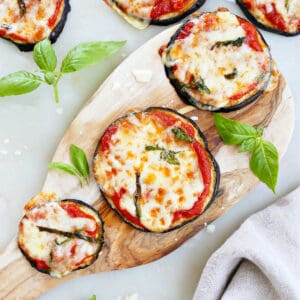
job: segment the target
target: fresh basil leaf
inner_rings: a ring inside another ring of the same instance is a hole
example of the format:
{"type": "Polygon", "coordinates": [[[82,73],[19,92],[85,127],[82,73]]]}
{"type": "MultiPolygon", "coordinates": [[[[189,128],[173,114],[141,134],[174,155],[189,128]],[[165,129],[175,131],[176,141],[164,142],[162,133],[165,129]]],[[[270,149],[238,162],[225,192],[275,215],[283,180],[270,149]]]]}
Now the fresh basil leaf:
{"type": "Polygon", "coordinates": [[[0,79],[0,97],[7,96],[18,95],[22,94],[29,93],[38,88],[42,82],[42,80],[40,77],[26,71],[17,71],[19,72],[12,73],[8,75],[1,78],[0,79]]]}
{"type": "Polygon", "coordinates": [[[35,45],[34,48],[34,52],[33,54],[34,60],[39,67],[41,69],[46,71],[53,72],[55,69],[57,65],[57,58],[54,50],[52,46],[50,41],[47,39],[45,39],[35,45]]]}
{"type": "Polygon", "coordinates": [[[257,133],[255,128],[251,126],[225,117],[220,114],[214,113],[214,120],[216,128],[224,143],[230,145],[237,145],[242,144],[243,141],[250,138],[255,138],[257,137],[257,133]]]}
{"type": "Polygon", "coordinates": [[[242,45],[245,38],[246,37],[240,37],[235,40],[231,40],[221,41],[216,42],[211,48],[211,50],[224,46],[231,46],[229,45],[240,47],[242,45]]]}
{"type": "Polygon", "coordinates": [[[48,165],[48,169],[53,170],[59,170],[74,176],[76,176],[80,181],[82,187],[85,183],[84,179],[75,167],[71,165],[65,163],[59,162],[53,162],[48,165]]]}
{"type": "Polygon", "coordinates": [[[182,140],[186,142],[191,143],[193,140],[185,131],[178,127],[174,127],[172,130],[173,134],[174,133],[176,141],[177,140],[182,140]]]}
{"type": "Polygon", "coordinates": [[[108,42],[92,42],[79,44],[79,45],[72,49],[62,61],[61,70],[62,73],[67,73],[74,72],[92,64],[96,63],[118,51],[122,47],[123,47],[126,42],[125,41],[115,42],[112,41],[108,42]]]}
{"type": "Polygon", "coordinates": [[[151,151],[164,150],[164,148],[160,147],[157,145],[146,145],[145,148],[146,151],[151,151]]]}
{"type": "Polygon", "coordinates": [[[70,159],[72,163],[81,175],[84,178],[88,180],[89,178],[89,167],[86,155],[84,151],[80,148],[75,145],[72,144],[70,147],[70,159]]]}
{"type": "Polygon", "coordinates": [[[169,151],[165,150],[160,153],[160,158],[161,160],[165,160],[167,163],[175,165],[180,165],[180,163],[177,157],[175,155],[179,152],[177,152],[170,150],[169,151]]]}
{"type": "Polygon", "coordinates": [[[252,154],[250,161],[250,167],[253,173],[275,193],[275,190],[277,182],[279,166],[279,157],[278,152],[276,148],[271,142],[265,141],[261,139],[257,139],[257,140],[253,149],[252,154]]]}
{"type": "Polygon", "coordinates": [[[209,88],[207,87],[203,78],[199,78],[198,81],[193,75],[192,82],[192,83],[186,85],[185,88],[191,88],[195,89],[200,92],[202,92],[202,91],[208,94],[212,93],[211,92],[209,88]]]}
{"type": "Polygon", "coordinates": [[[243,141],[239,150],[240,154],[242,152],[250,152],[252,151],[255,144],[256,140],[255,138],[250,138],[248,139],[247,139],[243,141]]]}
{"type": "Polygon", "coordinates": [[[261,125],[259,125],[256,129],[258,136],[262,136],[263,135],[264,127],[261,125]]]}

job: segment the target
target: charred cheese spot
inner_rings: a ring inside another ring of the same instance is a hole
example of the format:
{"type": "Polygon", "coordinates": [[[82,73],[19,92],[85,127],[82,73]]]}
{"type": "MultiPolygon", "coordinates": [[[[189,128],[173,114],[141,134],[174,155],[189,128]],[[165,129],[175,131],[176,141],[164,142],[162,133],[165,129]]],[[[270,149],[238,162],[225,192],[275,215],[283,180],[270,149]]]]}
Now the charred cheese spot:
{"type": "Polygon", "coordinates": [[[172,38],[162,57],[165,65],[167,74],[177,93],[190,103],[201,109],[214,110],[219,110],[223,108],[231,108],[256,97],[264,90],[270,78],[272,60],[269,51],[268,47],[254,26],[227,11],[218,11],[214,13],[202,13],[191,18],[182,26],[172,38]]]}
{"type": "Polygon", "coordinates": [[[194,147],[194,143],[176,139],[172,130],[176,127],[191,131],[197,145],[204,145],[201,137],[196,134],[195,125],[172,111],[156,108],[140,112],[132,113],[115,121],[105,132],[109,132],[111,126],[119,128],[111,137],[110,145],[103,151],[101,146],[102,138],[95,156],[93,168],[96,180],[109,204],[121,214],[124,219],[139,228],[155,232],[161,232],[169,230],[200,214],[209,202],[216,186],[216,170],[210,155],[205,149],[203,158],[211,169],[207,171],[210,179],[203,178],[202,171],[199,167],[199,155],[194,147]],[[173,219],[176,211],[183,210],[189,210],[193,208],[199,197],[205,191],[208,196],[203,202],[203,207],[191,217],[184,217],[174,223],[173,219]],[[117,169],[115,173],[111,175],[112,168],[117,169]],[[119,164],[124,159],[125,165],[119,164]],[[123,124],[125,124],[126,131],[123,130],[123,124]],[[105,175],[110,171],[110,177],[105,175]],[[126,132],[131,127],[130,133],[126,132]],[[204,179],[207,184],[204,186],[204,179]],[[116,156],[121,159],[116,160],[116,156]]]}
{"type": "Polygon", "coordinates": [[[94,262],[98,255],[103,243],[102,238],[103,233],[102,222],[97,212],[87,205],[77,200],[67,200],[59,201],[46,199],[52,198],[52,195],[40,194],[30,201],[31,207],[27,208],[26,212],[19,225],[18,244],[24,255],[37,270],[58,278],[66,275],[73,271],[87,266],[94,262]],[[47,198],[42,200],[43,197],[47,198]]]}

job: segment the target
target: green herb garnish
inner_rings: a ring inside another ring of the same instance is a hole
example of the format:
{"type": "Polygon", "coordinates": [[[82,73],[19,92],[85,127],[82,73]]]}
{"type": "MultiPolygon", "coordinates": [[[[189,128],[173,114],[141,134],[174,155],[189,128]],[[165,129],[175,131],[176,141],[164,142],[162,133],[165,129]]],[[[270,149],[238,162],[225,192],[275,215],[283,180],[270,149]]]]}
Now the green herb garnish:
{"type": "Polygon", "coordinates": [[[26,11],[26,6],[24,0],[17,0],[19,8],[20,16],[21,17],[23,17],[25,15],[26,11]]]}
{"type": "Polygon", "coordinates": [[[221,41],[216,42],[211,48],[211,50],[216,49],[214,48],[219,48],[223,46],[228,46],[230,45],[240,47],[242,45],[245,38],[246,37],[240,37],[235,40],[231,40],[221,41]]]}
{"type": "Polygon", "coordinates": [[[263,126],[254,127],[231,119],[226,118],[220,114],[214,113],[214,119],[216,128],[224,143],[230,145],[241,145],[239,152],[251,152],[250,164],[250,168],[253,173],[275,193],[278,176],[279,164],[279,157],[277,149],[274,145],[263,138],[263,126]]]}
{"type": "Polygon", "coordinates": [[[153,151],[162,150],[166,150],[164,148],[160,147],[156,144],[157,145],[149,145],[145,146],[145,150],[148,151],[153,151]]]}
{"type": "Polygon", "coordinates": [[[185,88],[191,88],[195,89],[200,92],[202,91],[208,93],[206,94],[210,94],[211,93],[209,88],[206,85],[203,78],[201,78],[198,80],[197,81],[193,75],[192,82],[189,84],[185,85],[185,88]]]}
{"type": "Polygon", "coordinates": [[[178,159],[175,155],[180,152],[176,152],[171,150],[165,150],[160,153],[160,158],[161,160],[165,160],[167,163],[175,165],[180,165],[180,163],[178,159]]]}
{"type": "Polygon", "coordinates": [[[60,69],[56,71],[57,65],[57,58],[53,47],[48,39],[45,39],[35,45],[33,55],[34,60],[39,68],[38,75],[25,71],[19,71],[0,78],[0,97],[24,94],[31,92],[38,88],[41,83],[45,83],[53,87],[55,102],[59,103],[58,84],[62,76],[68,73],[75,72],[83,68],[96,63],[111,55],[124,46],[125,41],[116,42],[112,41],[106,42],[94,42],[82,43],[71,50],[63,60],[60,69]]]}
{"type": "Polygon", "coordinates": [[[173,134],[174,133],[176,141],[177,140],[182,140],[186,142],[191,143],[193,140],[185,131],[178,127],[174,127],[172,130],[173,134]]]}
{"type": "Polygon", "coordinates": [[[141,190],[140,177],[140,173],[136,172],[136,189],[134,197],[134,202],[136,209],[136,214],[137,218],[140,218],[141,216],[141,209],[140,204],[141,190]]]}
{"type": "Polygon", "coordinates": [[[96,295],[92,295],[92,297],[88,300],[97,300],[96,297],[96,295]]]}
{"type": "Polygon", "coordinates": [[[53,162],[48,165],[48,168],[52,170],[59,170],[69,174],[77,177],[80,181],[82,187],[86,184],[90,183],[89,182],[89,167],[86,155],[84,151],[80,148],[72,144],[70,147],[70,152],[69,154],[72,165],[70,164],[65,163],[61,162],[53,162]]]}
{"type": "Polygon", "coordinates": [[[151,146],[146,146],[145,149],[147,151],[161,151],[160,155],[160,159],[165,161],[169,163],[169,164],[180,165],[180,163],[178,159],[177,159],[175,155],[178,153],[180,153],[180,151],[178,152],[171,150],[167,150],[164,148],[157,145],[149,145],[151,146]]]}
{"type": "Polygon", "coordinates": [[[234,68],[232,72],[224,75],[225,78],[229,80],[231,80],[235,78],[236,78],[237,74],[237,68],[234,68]]]}

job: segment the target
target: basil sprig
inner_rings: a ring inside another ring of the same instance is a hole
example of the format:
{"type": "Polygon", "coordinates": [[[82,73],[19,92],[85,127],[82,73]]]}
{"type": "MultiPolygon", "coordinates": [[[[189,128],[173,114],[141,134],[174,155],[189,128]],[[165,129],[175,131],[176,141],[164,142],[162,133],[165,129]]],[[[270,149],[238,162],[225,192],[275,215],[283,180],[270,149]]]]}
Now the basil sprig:
{"type": "Polygon", "coordinates": [[[279,164],[279,157],[277,149],[271,142],[264,140],[263,135],[263,126],[258,126],[257,128],[225,117],[220,114],[214,113],[214,119],[215,125],[220,136],[225,144],[232,145],[241,145],[239,152],[251,152],[250,164],[250,168],[253,173],[275,193],[278,176],[279,164]]]}
{"type": "Polygon", "coordinates": [[[181,152],[181,151],[166,150],[165,148],[161,147],[156,144],[157,145],[146,145],[145,148],[146,151],[161,151],[160,154],[160,159],[165,161],[170,164],[176,165],[180,165],[180,163],[178,159],[175,155],[181,152]]]}
{"type": "Polygon", "coordinates": [[[172,130],[173,134],[174,133],[176,141],[177,140],[182,140],[186,142],[191,143],[193,142],[193,140],[185,131],[178,127],[174,127],[172,130]]]}
{"type": "Polygon", "coordinates": [[[69,154],[72,165],[70,164],[65,163],[61,162],[53,162],[48,165],[48,168],[52,170],[59,170],[69,174],[77,177],[80,181],[82,187],[87,184],[89,183],[89,167],[86,155],[84,151],[80,148],[75,145],[72,144],[70,147],[69,154]]]}
{"type": "Polygon", "coordinates": [[[223,46],[231,46],[229,45],[240,47],[242,45],[245,38],[246,37],[240,37],[235,40],[231,40],[221,41],[216,42],[211,48],[211,50],[216,49],[214,48],[219,48],[223,46]]]}
{"type": "Polygon", "coordinates": [[[63,60],[59,70],[57,70],[57,58],[53,47],[48,39],[45,39],[35,45],[33,55],[34,60],[39,68],[36,75],[26,71],[19,71],[0,78],[0,97],[24,94],[31,92],[38,88],[41,83],[45,83],[53,87],[55,102],[58,103],[59,101],[58,84],[62,76],[68,73],[75,72],[85,67],[89,66],[98,62],[118,51],[127,42],[123,41],[94,42],[82,43],[71,50],[63,60]]]}

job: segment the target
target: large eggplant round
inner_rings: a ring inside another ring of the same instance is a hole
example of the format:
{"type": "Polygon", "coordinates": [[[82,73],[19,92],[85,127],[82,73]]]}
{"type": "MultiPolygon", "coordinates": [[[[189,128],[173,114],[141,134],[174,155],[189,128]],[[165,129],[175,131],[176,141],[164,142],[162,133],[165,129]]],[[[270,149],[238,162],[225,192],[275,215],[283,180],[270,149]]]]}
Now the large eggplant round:
{"type": "Polygon", "coordinates": [[[197,218],[205,211],[215,198],[218,189],[220,174],[217,163],[209,151],[205,137],[195,122],[171,109],[156,107],[152,107],[145,110],[128,114],[118,119],[108,126],[101,138],[96,149],[93,164],[94,177],[98,184],[104,198],[107,202],[120,216],[127,223],[139,230],[160,233],[176,229],[197,218]]]}
{"type": "Polygon", "coordinates": [[[72,272],[89,266],[95,262],[103,245],[103,237],[104,231],[103,224],[98,212],[93,208],[87,204],[79,200],[68,199],[60,201],[56,198],[55,194],[48,194],[40,193],[29,202],[25,209],[25,214],[19,225],[18,244],[21,251],[29,262],[37,271],[48,274],[53,277],[60,278],[67,275],[72,272]]]}
{"type": "Polygon", "coordinates": [[[0,30],[0,37],[10,41],[16,45],[21,51],[29,51],[33,50],[35,44],[43,39],[48,38],[53,43],[56,41],[63,29],[67,19],[67,16],[71,9],[69,2],[69,0],[49,0],[37,1],[33,0],[27,1],[14,1],[4,0],[0,5],[0,21],[1,25],[0,30]],[[10,21],[11,18],[15,18],[14,19],[10,21]]]}
{"type": "Polygon", "coordinates": [[[256,1],[252,0],[235,0],[241,9],[250,21],[258,27],[267,31],[286,36],[294,36],[300,34],[300,2],[294,1],[297,4],[293,7],[294,12],[292,15],[289,6],[289,1],[266,0],[265,3],[260,2],[259,5],[256,5],[256,1]],[[281,12],[282,10],[285,12],[285,16],[279,13],[277,7],[278,3],[281,7],[281,12]],[[284,3],[282,6],[282,1],[284,3]]]}
{"type": "Polygon", "coordinates": [[[164,26],[172,24],[182,19],[195,11],[199,8],[204,4],[205,0],[182,0],[178,1],[164,0],[145,0],[147,1],[137,0],[132,1],[124,0],[105,0],[110,6],[115,7],[123,13],[126,18],[132,18],[148,24],[159,25],[164,26]]]}
{"type": "Polygon", "coordinates": [[[200,109],[212,111],[230,111],[239,109],[249,104],[258,98],[265,90],[270,80],[272,67],[272,60],[268,46],[262,36],[251,23],[231,13],[225,8],[212,13],[201,13],[193,16],[182,25],[171,38],[162,55],[162,59],[165,66],[166,75],[182,100],[200,109]]]}

